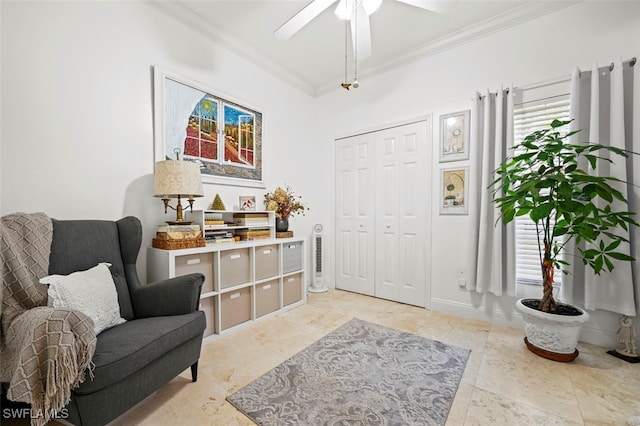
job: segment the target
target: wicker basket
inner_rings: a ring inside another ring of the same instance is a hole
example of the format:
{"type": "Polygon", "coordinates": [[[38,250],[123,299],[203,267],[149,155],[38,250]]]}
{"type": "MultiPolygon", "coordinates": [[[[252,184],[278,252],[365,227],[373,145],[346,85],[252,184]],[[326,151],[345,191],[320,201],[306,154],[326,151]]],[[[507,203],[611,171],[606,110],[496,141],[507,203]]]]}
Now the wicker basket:
{"type": "Polygon", "coordinates": [[[152,247],[156,248],[168,250],[181,249],[201,247],[206,247],[206,242],[204,238],[200,237],[201,238],[193,238],[178,240],[167,240],[154,238],[152,242],[152,247]]]}
{"type": "Polygon", "coordinates": [[[276,232],[276,238],[290,238],[294,236],[293,231],[285,231],[281,232],[276,232]]]}

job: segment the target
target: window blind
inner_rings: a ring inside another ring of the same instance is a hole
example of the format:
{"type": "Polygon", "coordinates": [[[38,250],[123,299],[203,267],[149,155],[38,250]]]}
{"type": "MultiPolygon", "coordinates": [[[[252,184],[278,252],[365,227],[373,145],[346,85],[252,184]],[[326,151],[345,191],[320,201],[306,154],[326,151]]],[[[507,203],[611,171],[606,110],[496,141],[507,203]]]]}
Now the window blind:
{"type": "MultiPolygon", "coordinates": [[[[516,143],[523,141],[526,136],[537,130],[548,128],[553,119],[564,120],[569,120],[570,107],[569,94],[544,100],[518,105],[514,108],[514,139],[516,143]]],[[[540,260],[538,250],[538,237],[535,223],[526,216],[519,216],[515,220],[516,254],[516,280],[518,284],[527,284],[542,285],[542,280],[540,260]]],[[[555,273],[554,278],[554,285],[561,285],[563,273],[555,273]]]]}

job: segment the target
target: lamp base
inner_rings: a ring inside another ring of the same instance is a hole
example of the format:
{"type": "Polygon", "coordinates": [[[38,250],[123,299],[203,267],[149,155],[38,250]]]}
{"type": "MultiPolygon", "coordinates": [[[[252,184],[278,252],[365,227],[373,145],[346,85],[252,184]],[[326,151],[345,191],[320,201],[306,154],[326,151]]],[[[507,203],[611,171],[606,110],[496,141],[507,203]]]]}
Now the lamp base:
{"type": "Polygon", "coordinates": [[[167,224],[172,225],[189,225],[193,223],[192,221],[166,221],[167,224]]]}

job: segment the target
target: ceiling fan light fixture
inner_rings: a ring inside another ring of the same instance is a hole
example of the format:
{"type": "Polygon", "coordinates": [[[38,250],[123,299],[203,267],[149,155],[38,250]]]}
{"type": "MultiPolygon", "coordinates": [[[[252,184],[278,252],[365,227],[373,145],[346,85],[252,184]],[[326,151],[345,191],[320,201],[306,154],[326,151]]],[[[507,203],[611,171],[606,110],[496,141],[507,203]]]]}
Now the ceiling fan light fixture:
{"type": "Polygon", "coordinates": [[[349,20],[352,18],[356,3],[357,0],[340,0],[335,10],[335,14],[341,19],[345,20],[349,20]]]}
{"type": "Polygon", "coordinates": [[[364,9],[368,16],[369,15],[373,14],[380,6],[382,2],[382,0],[361,0],[364,9]]]}

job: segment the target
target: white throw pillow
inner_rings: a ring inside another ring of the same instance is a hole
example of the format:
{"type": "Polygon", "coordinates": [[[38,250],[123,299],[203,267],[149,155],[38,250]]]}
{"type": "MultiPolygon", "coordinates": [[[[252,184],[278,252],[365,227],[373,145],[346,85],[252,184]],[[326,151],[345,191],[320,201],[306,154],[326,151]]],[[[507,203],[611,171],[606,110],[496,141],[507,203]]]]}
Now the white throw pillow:
{"type": "Polygon", "coordinates": [[[66,276],[60,275],[52,275],[40,279],[40,284],[48,284],[48,305],[57,308],[64,308],[80,311],[92,319],[94,324],[94,330],[96,335],[108,328],[126,322],[126,320],[120,317],[120,311],[115,284],[108,268],[112,265],[108,263],[101,263],[89,270],[76,272],[66,276]]]}

